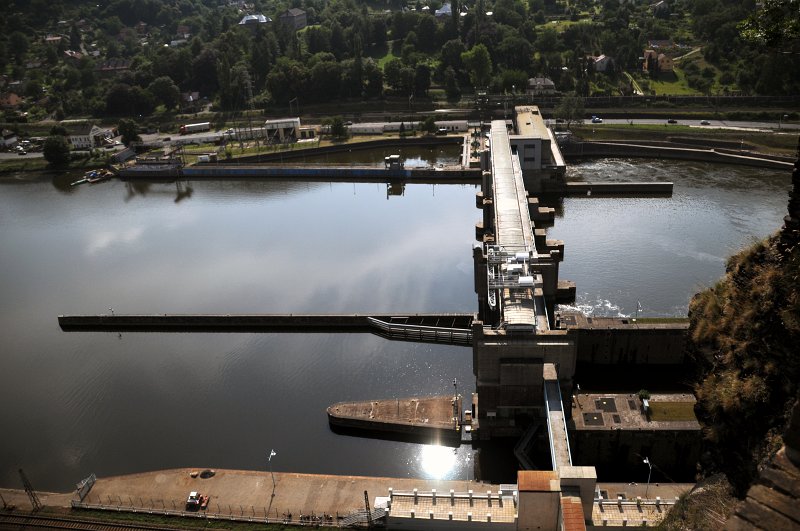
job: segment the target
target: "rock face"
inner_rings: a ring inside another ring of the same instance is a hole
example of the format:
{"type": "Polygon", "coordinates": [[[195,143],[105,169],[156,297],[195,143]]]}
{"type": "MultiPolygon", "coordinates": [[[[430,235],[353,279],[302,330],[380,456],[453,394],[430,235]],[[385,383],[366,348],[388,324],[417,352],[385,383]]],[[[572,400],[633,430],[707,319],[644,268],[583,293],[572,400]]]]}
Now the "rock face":
{"type": "Polygon", "coordinates": [[[727,522],[726,529],[735,530],[787,530],[800,529],[800,402],[795,402],[792,417],[784,437],[785,445],[760,473],[759,478],[748,491],[746,499],[738,505],[733,516],[727,522]]]}
{"type": "Polygon", "coordinates": [[[800,242],[800,138],[799,136],[797,157],[792,175],[792,189],[789,193],[788,214],[784,218],[784,224],[781,230],[781,242],[785,249],[790,248],[800,242]]]}

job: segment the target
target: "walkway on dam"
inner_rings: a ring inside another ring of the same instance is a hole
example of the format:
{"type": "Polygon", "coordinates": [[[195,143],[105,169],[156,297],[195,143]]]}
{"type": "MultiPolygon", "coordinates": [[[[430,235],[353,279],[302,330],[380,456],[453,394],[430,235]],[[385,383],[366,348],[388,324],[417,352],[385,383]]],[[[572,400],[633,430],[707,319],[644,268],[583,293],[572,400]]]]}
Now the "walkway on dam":
{"type": "Polygon", "coordinates": [[[543,384],[551,457],[553,470],[557,471],[563,467],[572,466],[571,455],[562,397],[555,365],[549,363],[544,365],[543,384]]]}
{"type": "Polygon", "coordinates": [[[493,189],[493,203],[496,240],[494,249],[489,248],[489,289],[500,288],[500,301],[503,318],[507,329],[547,330],[549,326],[542,297],[535,294],[536,288],[541,286],[540,277],[530,270],[530,266],[538,255],[533,237],[533,228],[529,213],[528,198],[518,159],[512,152],[505,120],[494,120],[491,125],[491,162],[493,189]]]}
{"type": "Polygon", "coordinates": [[[475,314],[463,313],[446,314],[379,314],[375,315],[349,314],[214,314],[198,315],[193,314],[95,315],[61,315],[57,318],[63,331],[147,332],[252,332],[275,333],[343,333],[363,332],[376,334],[387,339],[468,346],[472,344],[472,322],[475,314]]]}

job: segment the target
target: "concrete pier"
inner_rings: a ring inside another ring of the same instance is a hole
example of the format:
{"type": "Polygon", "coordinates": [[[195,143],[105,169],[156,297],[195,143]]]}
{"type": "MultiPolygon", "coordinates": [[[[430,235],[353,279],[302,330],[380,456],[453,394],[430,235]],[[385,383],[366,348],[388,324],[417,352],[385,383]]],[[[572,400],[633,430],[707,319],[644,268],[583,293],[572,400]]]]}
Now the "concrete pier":
{"type": "Polygon", "coordinates": [[[461,420],[460,415],[462,399],[451,396],[419,397],[337,403],[327,408],[330,425],[381,433],[385,432],[415,435],[433,435],[456,438],[460,437],[461,420]]]}
{"type": "Polygon", "coordinates": [[[648,195],[671,196],[673,191],[673,182],[567,182],[559,192],[562,195],[570,196],[583,195],[622,195],[626,196],[635,195],[648,195]]]}
{"type": "Polygon", "coordinates": [[[446,314],[147,314],[125,315],[58,315],[59,326],[65,331],[133,331],[148,332],[301,332],[380,332],[373,322],[429,327],[433,328],[469,330],[474,315],[469,313],[450,313],[446,314]]]}
{"type": "Polygon", "coordinates": [[[485,484],[472,481],[455,481],[354,476],[321,475],[278,472],[231,470],[214,470],[213,476],[204,479],[201,474],[205,468],[180,468],[98,479],[83,503],[93,507],[99,505],[111,510],[146,512],[185,510],[185,502],[189,492],[196,491],[210,497],[207,510],[188,513],[192,515],[205,513],[209,518],[248,517],[253,521],[285,520],[291,512],[293,523],[299,523],[302,515],[331,515],[335,524],[337,515],[343,517],[364,508],[364,492],[367,491],[372,506],[376,497],[388,497],[390,490],[430,492],[434,489],[438,492],[498,489],[499,485],[485,484]]]}
{"type": "Polygon", "coordinates": [[[201,164],[182,168],[182,177],[190,179],[222,179],[229,178],[289,179],[327,182],[331,181],[352,182],[384,182],[398,180],[411,183],[430,184],[480,184],[480,170],[453,166],[433,168],[387,169],[371,166],[287,165],[273,166],[269,165],[219,164],[201,164]]]}

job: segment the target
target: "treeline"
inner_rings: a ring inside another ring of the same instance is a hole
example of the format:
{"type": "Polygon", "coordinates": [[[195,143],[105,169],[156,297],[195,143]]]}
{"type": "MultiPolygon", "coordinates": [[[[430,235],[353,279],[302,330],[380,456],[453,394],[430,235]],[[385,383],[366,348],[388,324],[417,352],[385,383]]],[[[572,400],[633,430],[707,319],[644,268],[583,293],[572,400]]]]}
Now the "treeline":
{"type": "Polygon", "coordinates": [[[799,56],[756,46],[741,38],[738,24],[754,10],[753,0],[676,0],[667,11],[654,12],[651,6],[608,0],[599,5],[587,0],[565,3],[560,0],[452,0],[450,15],[434,16],[442,1],[381,3],[362,0],[293,0],[292,4],[274,0],[252,0],[247,11],[240,11],[239,2],[224,0],[113,0],[101,4],[69,0],[12,0],[0,25],[0,67],[9,82],[21,82],[13,88],[35,104],[34,111],[59,115],[148,115],[161,106],[168,111],[178,107],[181,93],[198,92],[221,109],[288,105],[291,100],[306,103],[378,98],[387,95],[426,97],[433,85],[441,88],[449,100],[457,100],[463,92],[486,88],[492,92],[523,92],[530,77],[550,77],[559,91],[583,96],[631,94],[632,85],[620,72],[641,70],[641,55],[649,39],[666,39],[702,47],[703,66],[686,66],[690,85],[705,93],[715,84],[748,94],[800,94],[799,56]],[[304,9],[309,27],[296,31],[277,17],[290,6],[304,9]],[[604,54],[614,59],[607,73],[595,73],[587,57],[604,54]],[[272,24],[238,25],[245,13],[261,13],[273,19],[272,24]],[[112,60],[124,61],[127,67],[112,75],[102,73],[97,67],[112,60]],[[62,38],[45,42],[47,34],[62,38]]]}

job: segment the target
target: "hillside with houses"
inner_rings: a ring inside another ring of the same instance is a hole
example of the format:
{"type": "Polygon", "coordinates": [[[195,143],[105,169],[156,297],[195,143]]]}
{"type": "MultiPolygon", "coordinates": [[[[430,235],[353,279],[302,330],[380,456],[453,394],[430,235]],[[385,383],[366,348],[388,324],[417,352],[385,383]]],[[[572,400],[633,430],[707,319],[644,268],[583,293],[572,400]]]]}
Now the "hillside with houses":
{"type": "MultiPolygon", "coordinates": [[[[800,93],[799,55],[785,52],[797,48],[796,28],[779,34],[777,41],[754,32],[747,39],[747,21],[757,7],[754,2],[662,0],[653,4],[638,1],[540,0],[369,2],[354,0],[295,0],[292,4],[263,0],[114,0],[98,4],[67,0],[6,2],[0,35],[0,101],[6,122],[77,117],[146,117],[154,113],[282,107],[341,101],[374,101],[393,97],[456,102],[478,90],[534,95],[591,95],[714,94],[781,95],[800,93]]],[[[787,2],[775,2],[765,7],[775,6],[796,19],[787,2]]]]}

